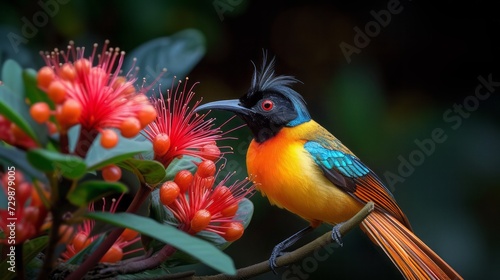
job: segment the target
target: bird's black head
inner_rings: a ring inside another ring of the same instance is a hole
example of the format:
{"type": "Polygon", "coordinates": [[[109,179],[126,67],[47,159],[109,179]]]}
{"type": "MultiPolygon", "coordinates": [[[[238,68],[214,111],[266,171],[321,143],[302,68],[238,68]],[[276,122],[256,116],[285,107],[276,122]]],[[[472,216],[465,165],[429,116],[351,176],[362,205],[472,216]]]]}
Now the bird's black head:
{"type": "Polygon", "coordinates": [[[251,130],[257,142],[263,142],[274,136],[284,127],[292,127],[311,120],[304,98],[291,88],[290,85],[298,81],[290,76],[276,76],[274,70],[274,58],[269,63],[264,53],[264,60],[260,70],[255,69],[250,88],[247,93],[238,99],[218,101],[199,106],[196,110],[217,109],[229,111],[233,112],[245,121],[251,130]]]}

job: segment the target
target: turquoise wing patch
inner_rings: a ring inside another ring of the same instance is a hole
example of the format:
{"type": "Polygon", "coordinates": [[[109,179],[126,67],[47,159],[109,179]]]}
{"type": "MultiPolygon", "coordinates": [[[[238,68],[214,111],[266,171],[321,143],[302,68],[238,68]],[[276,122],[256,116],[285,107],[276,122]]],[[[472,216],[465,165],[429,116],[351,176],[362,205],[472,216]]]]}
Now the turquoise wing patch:
{"type": "Polygon", "coordinates": [[[353,178],[357,178],[362,177],[366,175],[372,171],[367,167],[355,157],[337,150],[327,149],[317,142],[310,141],[305,143],[304,147],[313,157],[316,163],[323,168],[329,170],[336,170],[346,177],[353,178]]]}

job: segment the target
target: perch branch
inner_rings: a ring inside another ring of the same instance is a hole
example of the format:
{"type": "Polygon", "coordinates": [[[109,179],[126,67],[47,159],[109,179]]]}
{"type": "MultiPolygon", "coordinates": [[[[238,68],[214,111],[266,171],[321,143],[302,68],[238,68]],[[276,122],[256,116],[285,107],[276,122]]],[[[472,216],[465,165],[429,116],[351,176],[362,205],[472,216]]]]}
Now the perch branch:
{"type": "MultiPolygon", "coordinates": [[[[279,267],[287,266],[297,262],[304,258],[316,250],[325,246],[333,242],[331,236],[331,232],[327,232],[309,243],[295,250],[277,258],[276,262],[279,267]]],[[[221,274],[210,276],[193,276],[189,278],[185,278],[183,279],[210,280],[219,280],[242,279],[246,279],[271,271],[268,260],[246,267],[237,270],[237,275],[227,275],[221,274]]],[[[359,212],[350,219],[341,225],[339,230],[342,236],[343,236],[357,226],[373,211],[374,207],[373,202],[368,202],[359,212]]]]}

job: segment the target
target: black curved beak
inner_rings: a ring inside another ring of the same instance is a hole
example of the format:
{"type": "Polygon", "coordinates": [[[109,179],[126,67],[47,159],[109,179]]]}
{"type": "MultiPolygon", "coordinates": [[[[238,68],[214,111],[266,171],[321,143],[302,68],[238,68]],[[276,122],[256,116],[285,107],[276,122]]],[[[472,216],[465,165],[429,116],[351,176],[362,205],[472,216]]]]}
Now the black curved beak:
{"type": "Polygon", "coordinates": [[[195,109],[195,113],[204,110],[222,110],[232,112],[241,117],[244,119],[247,119],[244,117],[249,117],[253,112],[252,110],[245,107],[241,105],[239,100],[237,99],[233,99],[229,100],[226,100],[216,101],[205,104],[199,106],[195,109]]]}

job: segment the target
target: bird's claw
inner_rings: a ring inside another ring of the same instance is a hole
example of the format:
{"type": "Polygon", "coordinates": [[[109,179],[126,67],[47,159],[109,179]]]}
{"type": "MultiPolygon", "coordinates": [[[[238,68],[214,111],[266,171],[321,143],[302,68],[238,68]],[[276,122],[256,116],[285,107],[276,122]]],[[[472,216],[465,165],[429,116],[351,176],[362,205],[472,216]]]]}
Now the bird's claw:
{"type": "Polygon", "coordinates": [[[278,266],[276,262],[276,259],[286,253],[283,251],[285,250],[294,244],[298,240],[306,234],[314,229],[313,227],[309,225],[309,226],[299,231],[293,235],[276,245],[273,250],[270,257],[269,261],[269,265],[272,271],[276,274],[276,269],[278,266]]]}
{"type": "Polygon", "coordinates": [[[276,259],[284,254],[282,246],[280,246],[281,244],[276,245],[273,250],[269,259],[269,265],[274,274],[277,274],[276,269],[278,266],[276,262],[276,259]]]}
{"type": "Polygon", "coordinates": [[[273,258],[271,255],[271,258],[269,260],[269,265],[274,274],[277,275],[277,271],[276,270],[277,266],[276,262],[276,258],[273,258]]]}
{"type": "Polygon", "coordinates": [[[340,232],[340,227],[341,227],[343,223],[338,223],[340,224],[336,224],[332,229],[332,233],[331,236],[334,241],[341,247],[343,246],[342,237],[341,233],[340,232]]]}

